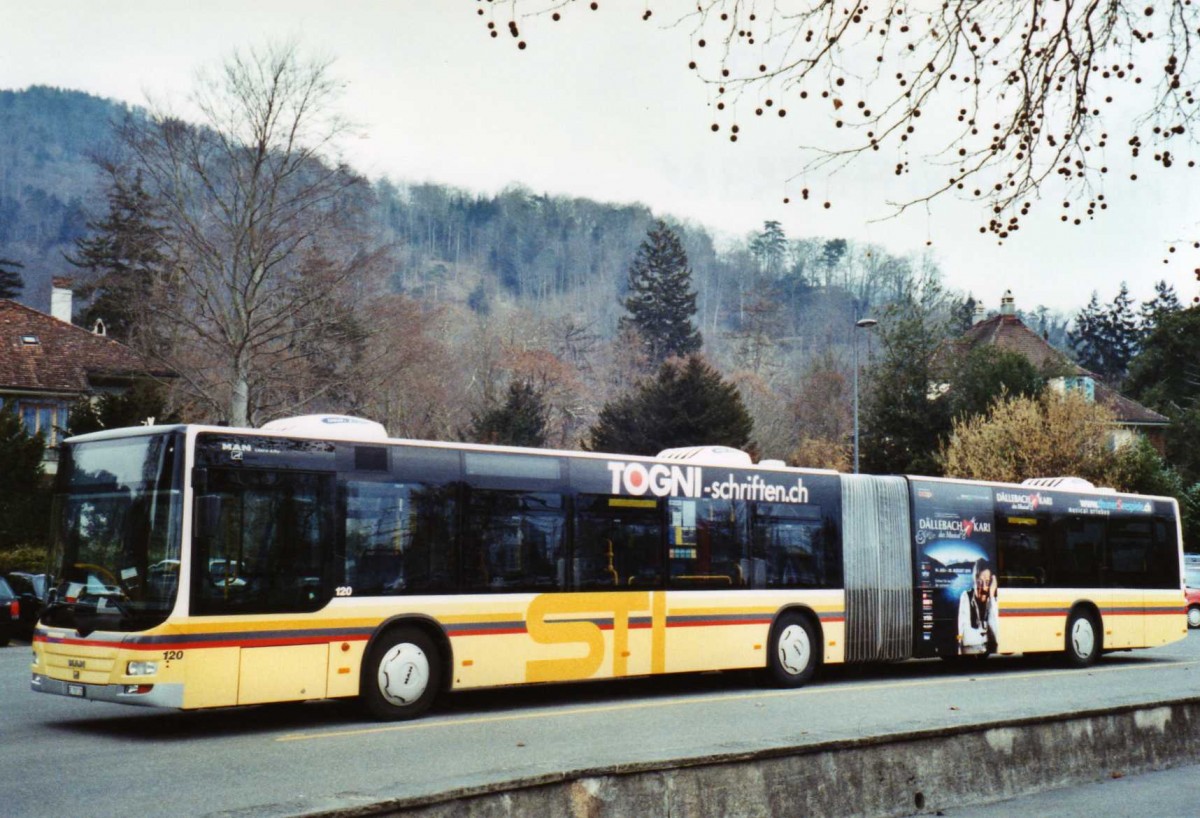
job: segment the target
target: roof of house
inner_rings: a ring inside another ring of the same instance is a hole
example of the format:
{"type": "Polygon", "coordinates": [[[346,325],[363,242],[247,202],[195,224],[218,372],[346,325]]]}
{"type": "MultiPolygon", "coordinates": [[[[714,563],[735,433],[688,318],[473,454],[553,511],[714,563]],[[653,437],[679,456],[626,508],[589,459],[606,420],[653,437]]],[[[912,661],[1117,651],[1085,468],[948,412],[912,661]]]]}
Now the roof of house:
{"type": "Polygon", "coordinates": [[[88,391],[99,381],[115,379],[124,380],[148,375],[169,376],[169,372],[155,370],[144,358],[122,343],[93,333],[11,300],[0,299],[0,388],[49,393],[80,394],[88,391]]]}
{"type": "Polygon", "coordinates": [[[1166,425],[1170,422],[1168,418],[1120,394],[1102,382],[1098,376],[1080,366],[1050,344],[1036,332],[1030,329],[1014,314],[999,314],[974,324],[955,344],[965,352],[981,346],[990,346],[1020,354],[1040,369],[1055,368],[1073,375],[1090,377],[1094,380],[1096,400],[1113,412],[1118,423],[1129,425],[1166,425]]]}

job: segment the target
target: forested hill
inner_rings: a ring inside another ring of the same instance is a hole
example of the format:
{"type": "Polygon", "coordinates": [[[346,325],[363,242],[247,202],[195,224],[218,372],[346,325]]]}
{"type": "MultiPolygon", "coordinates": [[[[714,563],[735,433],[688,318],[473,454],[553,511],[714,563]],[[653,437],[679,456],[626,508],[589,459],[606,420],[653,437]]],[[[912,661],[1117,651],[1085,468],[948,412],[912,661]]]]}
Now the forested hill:
{"type": "MultiPolygon", "coordinates": [[[[496,298],[538,302],[571,291],[585,301],[599,278],[611,286],[613,274],[622,274],[653,217],[647,207],[603,205],[584,200],[553,199],[515,188],[494,197],[479,197],[434,184],[407,188],[380,181],[378,227],[395,239],[399,249],[393,282],[395,287],[429,300],[469,300],[475,309],[486,309],[496,298]]],[[[95,161],[115,155],[114,125],[132,113],[130,106],[77,91],[36,86],[22,91],[0,90],[0,206],[0,257],[22,263],[25,288],[19,300],[44,310],[48,307],[50,278],[77,273],[63,258],[87,232],[87,222],[105,216],[107,180],[95,161]]],[[[713,254],[705,231],[692,231],[689,242],[699,258],[713,254]]],[[[609,301],[615,302],[615,291],[609,286],[609,301]]]]}
{"type": "Polygon", "coordinates": [[[21,300],[43,309],[48,305],[50,277],[65,273],[62,252],[73,248],[73,240],[85,234],[87,219],[105,205],[104,182],[92,158],[112,151],[114,122],[128,114],[127,106],[80,92],[46,87],[35,87],[22,91],[0,90],[0,183],[0,257],[23,262],[26,286],[21,300]]]}
{"type": "MultiPolygon", "coordinates": [[[[391,286],[426,303],[457,304],[481,315],[508,307],[532,308],[544,315],[567,315],[605,337],[614,331],[629,263],[655,217],[673,222],[687,252],[698,296],[696,320],[710,345],[727,341],[753,357],[766,338],[785,339],[789,348],[821,348],[844,339],[849,315],[896,299],[934,271],[928,259],[892,256],[885,249],[842,240],[786,237],[777,224],[765,225],[762,233],[718,248],[705,227],[678,223],[639,204],[604,204],[584,199],[548,196],[515,186],[496,195],[484,196],[435,184],[411,185],[377,179],[375,229],[395,247],[391,286]],[[773,293],[768,315],[763,312],[764,283],[773,293]]],[[[0,257],[24,264],[25,289],[20,300],[46,310],[52,276],[81,274],[63,258],[87,232],[87,223],[106,216],[108,182],[94,160],[115,156],[114,125],[138,111],[124,104],[69,90],[35,87],[0,95],[0,174],[0,257]]],[[[1045,326],[1053,335],[1061,332],[1062,322],[1054,317],[1045,326]]]]}

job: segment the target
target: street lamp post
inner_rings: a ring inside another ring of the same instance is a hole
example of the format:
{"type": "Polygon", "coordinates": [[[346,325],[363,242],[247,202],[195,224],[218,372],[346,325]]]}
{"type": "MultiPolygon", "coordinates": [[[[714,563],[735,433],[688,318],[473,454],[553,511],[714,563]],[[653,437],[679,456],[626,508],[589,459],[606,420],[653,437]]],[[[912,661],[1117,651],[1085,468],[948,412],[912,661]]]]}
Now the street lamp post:
{"type": "MultiPolygon", "coordinates": [[[[859,372],[857,332],[853,333],[853,363],[854,369],[853,378],[854,400],[853,457],[853,470],[855,474],[859,474],[859,372]]],[[[878,324],[877,319],[863,318],[855,322],[855,329],[870,329],[878,324]]]]}

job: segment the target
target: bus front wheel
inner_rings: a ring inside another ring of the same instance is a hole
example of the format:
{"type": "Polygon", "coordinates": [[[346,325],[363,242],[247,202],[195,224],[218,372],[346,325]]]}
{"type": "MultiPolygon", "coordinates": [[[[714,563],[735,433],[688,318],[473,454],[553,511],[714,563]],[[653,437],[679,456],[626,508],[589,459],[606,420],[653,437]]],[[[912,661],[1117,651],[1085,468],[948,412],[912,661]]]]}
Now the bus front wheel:
{"type": "Polygon", "coordinates": [[[442,664],[439,651],[433,640],[421,629],[410,627],[402,627],[387,632],[371,649],[364,664],[361,685],[362,699],[368,711],[377,718],[385,720],[399,720],[415,718],[428,710],[440,689],[442,673],[442,664]]]}
{"type": "Polygon", "coordinates": [[[800,614],[791,612],[781,615],[772,628],[768,649],[767,680],[777,687],[798,687],[809,681],[815,673],[819,660],[821,643],[811,622],[800,614]]]}
{"type": "Polygon", "coordinates": [[[1090,612],[1080,610],[1072,613],[1068,621],[1065,644],[1068,663],[1074,667],[1088,667],[1096,661],[1102,649],[1101,632],[1098,622],[1090,612]]]}

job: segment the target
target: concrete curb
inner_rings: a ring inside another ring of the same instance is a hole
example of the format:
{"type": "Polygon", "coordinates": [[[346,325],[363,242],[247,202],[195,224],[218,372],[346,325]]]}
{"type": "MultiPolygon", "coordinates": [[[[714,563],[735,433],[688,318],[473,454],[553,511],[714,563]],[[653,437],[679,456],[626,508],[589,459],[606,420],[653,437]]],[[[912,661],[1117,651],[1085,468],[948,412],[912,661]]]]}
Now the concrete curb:
{"type": "Polygon", "coordinates": [[[441,818],[551,815],[578,818],[640,818],[659,815],[732,818],[766,818],[770,816],[905,816],[994,801],[1065,786],[1200,762],[1200,697],[1014,719],[738,753],[574,770],[449,791],[430,796],[403,798],[310,814],[314,818],[348,818],[352,816],[404,816],[408,818],[441,818]]]}

